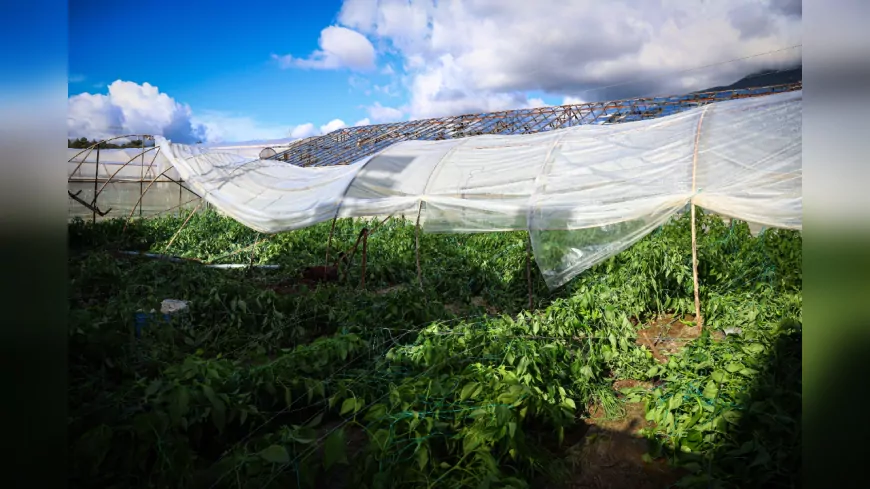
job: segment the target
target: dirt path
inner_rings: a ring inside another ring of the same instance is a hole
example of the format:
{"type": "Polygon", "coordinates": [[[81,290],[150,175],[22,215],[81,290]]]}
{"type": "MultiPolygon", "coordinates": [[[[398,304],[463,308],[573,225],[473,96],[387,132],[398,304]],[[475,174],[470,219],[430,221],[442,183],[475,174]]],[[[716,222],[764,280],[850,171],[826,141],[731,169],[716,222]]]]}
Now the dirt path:
{"type": "MultiPolygon", "coordinates": [[[[665,459],[651,460],[647,457],[648,441],[638,433],[643,428],[655,427],[653,423],[645,419],[643,402],[623,403],[625,415],[617,419],[606,419],[603,408],[594,405],[590,409],[590,417],[585,421],[589,426],[583,439],[568,449],[567,459],[574,475],[567,487],[574,489],[661,489],[669,487],[685,475],[683,471],[670,467],[665,459]]],[[[680,318],[672,315],[663,315],[638,330],[637,344],[649,349],[656,360],[666,364],[669,356],[675,354],[692,340],[700,336],[702,329],[692,325],[695,317],[687,315],[680,318]]],[[[617,393],[623,388],[639,388],[650,390],[655,387],[652,383],[633,380],[618,380],[612,386],[617,393]]],[[[724,335],[720,332],[713,332],[714,339],[721,339],[724,335]]]]}
{"type": "MultiPolygon", "coordinates": [[[[643,428],[654,426],[646,420],[642,402],[623,404],[625,415],[617,419],[605,419],[603,409],[598,406],[593,407],[586,422],[590,425],[585,437],[582,441],[570,449],[568,459],[572,466],[575,476],[568,487],[575,489],[659,489],[667,487],[679,480],[683,474],[669,467],[665,460],[644,461],[644,456],[648,450],[647,440],[637,433],[643,428]]],[[[613,388],[617,391],[627,387],[653,388],[652,383],[628,380],[614,382],[613,388]]]]}

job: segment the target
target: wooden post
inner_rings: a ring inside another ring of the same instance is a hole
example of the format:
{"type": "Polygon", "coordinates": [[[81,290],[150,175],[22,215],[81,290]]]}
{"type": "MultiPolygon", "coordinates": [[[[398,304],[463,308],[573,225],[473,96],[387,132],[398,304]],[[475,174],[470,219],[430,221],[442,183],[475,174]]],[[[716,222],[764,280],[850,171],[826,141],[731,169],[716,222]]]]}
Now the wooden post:
{"type": "Polygon", "coordinates": [[[181,226],[171,238],[164,251],[165,254],[169,249],[174,241],[190,220],[197,211],[203,202],[201,199],[200,201],[187,218],[182,224],[181,226]]]}
{"type": "Polygon", "coordinates": [[[703,321],[701,311],[699,291],[698,266],[696,228],[696,220],[695,205],[691,203],[691,228],[692,250],[692,263],[693,281],[695,310],[695,318],[696,324],[699,328],[702,327],[703,321]]]}
{"type": "Polygon", "coordinates": [[[256,248],[256,243],[259,242],[261,234],[259,232],[256,237],[259,238],[255,241],[255,245],[251,247],[251,250],[247,272],[250,276],[253,270],[254,260],[256,248]]]}
{"type": "Polygon", "coordinates": [[[531,275],[531,237],[530,232],[528,238],[526,241],[526,271],[528,287],[529,311],[534,311],[533,293],[533,289],[531,275]]]}
{"type": "Polygon", "coordinates": [[[329,257],[330,253],[331,243],[333,236],[337,218],[337,212],[332,221],[330,232],[327,243],[326,250],[325,265],[329,267],[329,257]]]}
{"type": "Polygon", "coordinates": [[[702,123],[707,110],[709,109],[709,105],[704,108],[699,118],[694,146],[692,174],[692,197],[690,201],[692,260],[693,283],[695,307],[695,321],[697,326],[701,328],[703,324],[703,319],[701,313],[699,290],[698,268],[697,245],[696,215],[694,201],[694,196],[696,192],[696,172],[702,123]]]}
{"type": "Polygon", "coordinates": [[[368,229],[364,229],[362,238],[363,240],[362,261],[361,270],[361,288],[365,290],[365,281],[367,258],[367,245],[368,229]]]}
{"type": "Polygon", "coordinates": [[[415,250],[417,270],[418,279],[418,283],[421,290],[423,290],[422,273],[420,258],[419,226],[422,207],[422,201],[419,206],[418,211],[415,228],[415,250]]]}

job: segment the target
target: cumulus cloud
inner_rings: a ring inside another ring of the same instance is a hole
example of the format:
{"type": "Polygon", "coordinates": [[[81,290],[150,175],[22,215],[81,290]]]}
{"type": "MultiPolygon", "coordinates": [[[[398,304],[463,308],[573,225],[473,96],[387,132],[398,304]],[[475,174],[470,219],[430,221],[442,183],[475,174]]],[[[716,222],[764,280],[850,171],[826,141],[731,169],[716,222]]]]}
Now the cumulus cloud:
{"type": "Polygon", "coordinates": [[[358,121],[353,124],[353,127],[364,126],[372,124],[369,118],[365,118],[358,121]]]}
{"type": "Polygon", "coordinates": [[[134,82],[118,80],[108,86],[108,94],[81,93],[68,98],[68,138],[105,139],[120,135],[133,134],[161,135],[175,142],[189,144],[199,142],[213,143],[290,138],[301,138],[318,135],[346,126],[342,120],[335,119],[318,128],[312,123],[290,126],[264,124],[250,117],[213,111],[202,111],[194,114],[190,107],[177,101],[149,83],[138,84],[134,82]]]}
{"type": "Polygon", "coordinates": [[[370,119],[378,123],[395,122],[401,120],[404,115],[402,110],[390,107],[382,106],[379,102],[375,102],[373,105],[367,108],[370,119]]]}
{"type": "Polygon", "coordinates": [[[410,93],[409,116],[415,118],[524,107],[531,103],[525,93],[535,91],[593,101],[656,94],[681,93],[729,83],[761,70],[791,68],[801,62],[801,49],[784,49],[801,43],[801,0],[736,0],[728,2],[700,2],[696,0],[670,0],[663,2],[628,0],[622,2],[543,0],[467,0],[460,2],[436,2],[432,0],[345,0],[338,17],[339,23],[368,36],[386,51],[398,56],[408,80],[405,86],[410,93]],[[766,56],[748,56],[779,50],[766,56]]]}
{"type": "Polygon", "coordinates": [[[290,133],[290,137],[294,139],[300,139],[320,135],[318,128],[311,123],[307,123],[296,126],[290,133]]]}
{"type": "Polygon", "coordinates": [[[289,54],[281,56],[273,54],[272,58],[278,61],[279,65],[284,68],[295,67],[317,69],[335,69],[346,68],[363,71],[374,69],[376,55],[374,47],[365,36],[354,30],[338,26],[329,26],[321,31],[319,42],[320,49],[314,52],[308,58],[298,58],[289,54]]]}
{"type": "Polygon", "coordinates": [[[142,134],[161,135],[178,142],[191,143],[201,138],[203,133],[203,127],[194,127],[191,121],[191,111],[189,107],[179,103],[147,82],[141,85],[133,82],[117,80],[108,86],[108,95],[83,93],[68,98],[68,132],[70,137],[108,138],[115,135],[132,134],[142,134]]]}
{"type": "Polygon", "coordinates": [[[325,125],[320,126],[320,130],[321,134],[327,134],[334,131],[347,127],[346,123],[339,119],[333,119],[325,125]]]}

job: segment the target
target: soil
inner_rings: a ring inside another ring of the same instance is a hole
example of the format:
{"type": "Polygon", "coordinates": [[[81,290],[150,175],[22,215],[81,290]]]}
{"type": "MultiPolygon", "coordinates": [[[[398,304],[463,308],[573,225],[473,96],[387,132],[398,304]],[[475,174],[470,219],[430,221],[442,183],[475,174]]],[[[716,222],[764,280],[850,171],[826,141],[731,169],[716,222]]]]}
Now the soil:
{"type": "Polygon", "coordinates": [[[488,314],[493,315],[499,315],[499,310],[493,306],[489,304],[480,296],[476,296],[471,299],[472,306],[480,307],[486,310],[488,314]]]}
{"type": "MultiPolygon", "coordinates": [[[[590,406],[589,418],[584,421],[588,427],[582,440],[567,449],[565,459],[574,475],[564,487],[572,489],[659,489],[670,487],[686,475],[685,471],[669,466],[665,459],[645,461],[644,456],[648,451],[648,441],[639,433],[642,428],[654,428],[654,423],[646,420],[643,402],[623,403],[625,415],[616,419],[606,419],[604,409],[598,405],[590,406]]],[[[651,351],[656,360],[664,363],[690,341],[699,337],[702,331],[701,327],[684,324],[694,322],[694,316],[688,315],[679,318],[667,313],[639,329],[637,343],[651,351]]],[[[616,380],[612,387],[621,398],[620,389],[640,387],[649,391],[655,387],[654,383],[635,380],[616,380]]],[[[723,333],[716,331],[710,334],[719,342],[725,337],[723,333]]],[[[639,324],[635,318],[632,324],[639,324]]]]}
{"type": "MultiPolygon", "coordinates": [[[[644,461],[643,457],[648,451],[647,441],[638,433],[642,428],[655,426],[645,419],[643,403],[624,403],[625,415],[617,419],[605,419],[603,409],[599,406],[593,406],[590,412],[590,418],[585,421],[588,427],[584,439],[568,449],[567,459],[574,475],[567,487],[573,489],[659,489],[668,487],[676,482],[685,474],[681,471],[670,467],[663,458],[649,462],[644,461]]],[[[652,389],[653,383],[633,380],[619,380],[612,385],[614,390],[637,387],[652,389]]]]}
{"type": "MultiPolygon", "coordinates": [[[[665,314],[638,330],[637,344],[650,350],[656,360],[662,363],[667,363],[669,356],[674,354],[684,347],[688,342],[699,337],[702,331],[702,327],[697,326],[690,326],[684,323],[692,323],[696,318],[692,315],[685,315],[679,318],[669,314],[665,314]]],[[[714,331],[710,333],[717,341],[725,337],[720,331],[714,331]]]]}

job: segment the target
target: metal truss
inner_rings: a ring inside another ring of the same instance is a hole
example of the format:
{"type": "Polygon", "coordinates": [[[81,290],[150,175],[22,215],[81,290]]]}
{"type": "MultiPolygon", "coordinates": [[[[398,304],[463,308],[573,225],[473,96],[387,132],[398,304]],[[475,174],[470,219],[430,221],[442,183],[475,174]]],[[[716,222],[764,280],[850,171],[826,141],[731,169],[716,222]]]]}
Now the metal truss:
{"type": "Polygon", "coordinates": [[[287,149],[268,158],[304,167],[317,166],[346,165],[376,153],[397,142],[411,140],[442,140],[488,134],[514,135],[535,133],[587,124],[612,124],[658,118],[715,102],[800,90],[803,82],[756,88],[714,91],[677,96],[639,98],[605,102],[589,103],[456,116],[339,129],[323,136],[307,138],[294,143],[287,149]]]}

